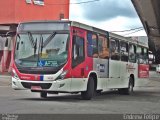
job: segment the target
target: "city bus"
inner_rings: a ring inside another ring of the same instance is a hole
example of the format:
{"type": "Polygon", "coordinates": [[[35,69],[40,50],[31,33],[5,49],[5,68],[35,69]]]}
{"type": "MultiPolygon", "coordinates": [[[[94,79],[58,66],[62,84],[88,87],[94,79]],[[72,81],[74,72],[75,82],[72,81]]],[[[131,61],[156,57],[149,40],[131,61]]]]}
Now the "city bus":
{"type": "Polygon", "coordinates": [[[12,58],[13,58],[12,73],[12,87],[16,90],[24,90],[29,89],[33,92],[39,92],[41,98],[46,98],[47,94],[70,93],[81,93],[82,99],[89,100],[93,97],[96,92],[100,92],[112,89],[118,90],[122,94],[132,94],[134,86],[138,85],[138,81],[148,79],[149,75],[148,54],[148,47],[143,44],[128,38],[123,37],[97,28],[73,21],[37,21],[31,22],[20,23],[17,30],[15,45],[12,58]]]}

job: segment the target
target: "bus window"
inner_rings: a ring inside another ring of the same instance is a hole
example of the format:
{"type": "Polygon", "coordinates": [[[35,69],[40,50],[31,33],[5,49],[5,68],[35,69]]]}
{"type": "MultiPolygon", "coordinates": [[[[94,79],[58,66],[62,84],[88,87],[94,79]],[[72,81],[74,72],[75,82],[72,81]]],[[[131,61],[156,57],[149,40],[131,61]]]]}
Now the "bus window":
{"type": "Polygon", "coordinates": [[[137,47],[137,53],[136,51],[137,55],[137,60],[139,64],[143,64],[143,51],[142,47],[138,46],[137,47]]]}
{"type": "Polygon", "coordinates": [[[148,52],[147,48],[143,48],[143,56],[144,64],[148,64],[148,52]]]}
{"type": "Polygon", "coordinates": [[[128,61],[128,43],[124,42],[121,41],[120,44],[120,49],[121,57],[121,61],[129,62],[128,61]]]}
{"type": "Polygon", "coordinates": [[[136,63],[136,46],[132,44],[129,44],[129,62],[136,63]]]}
{"type": "Polygon", "coordinates": [[[147,48],[139,47],[138,45],[137,50],[137,59],[139,64],[148,64],[148,49],[147,48]]]}
{"type": "Polygon", "coordinates": [[[111,59],[114,60],[120,60],[120,55],[119,42],[118,40],[111,39],[110,44],[110,49],[111,59]]]}
{"type": "Polygon", "coordinates": [[[76,67],[77,65],[83,62],[85,58],[84,49],[84,39],[80,37],[76,36],[73,36],[72,51],[72,67],[76,67]]]}
{"type": "Polygon", "coordinates": [[[98,49],[99,47],[99,57],[103,59],[105,59],[109,58],[109,51],[107,45],[108,41],[107,43],[107,38],[103,36],[99,36],[98,45],[99,43],[98,49]]]}
{"type": "Polygon", "coordinates": [[[89,57],[93,57],[97,58],[98,56],[98,46],[97,35],[92,33],[88,33],[87,38],[88,42],[87,46],[87,50],[88,52],[87,53],[89,57]]]}

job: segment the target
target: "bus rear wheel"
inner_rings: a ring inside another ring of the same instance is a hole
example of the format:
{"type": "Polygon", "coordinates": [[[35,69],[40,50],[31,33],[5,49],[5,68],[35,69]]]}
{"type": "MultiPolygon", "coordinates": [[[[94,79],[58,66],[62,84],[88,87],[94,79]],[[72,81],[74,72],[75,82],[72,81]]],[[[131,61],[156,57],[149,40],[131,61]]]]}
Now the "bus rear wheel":
{"type": "Polygon", "coordinates": [[[81,91],[81,95],[82,99],[86,100],[90,100],[94,95],[95,88],[94,90],[95,86],[94,85],[94,78],[92,77],[90,77],[88,81],[87,88],[87,90],[82,92],[81,91]]]}
{"type": "Polygon", "coordinates": [[[129,81],[128,88],[124,88],[118,89],[118,90],[120,94],[129,95],[133,94],[134,82],[132,77],[130,77],[129,81]]]}
{"type": "Polygon", "coordinates": [[[43,98],[47,98],[47,92],[42,91],[41,93],[40,91],[40,97],[43,98]]]}

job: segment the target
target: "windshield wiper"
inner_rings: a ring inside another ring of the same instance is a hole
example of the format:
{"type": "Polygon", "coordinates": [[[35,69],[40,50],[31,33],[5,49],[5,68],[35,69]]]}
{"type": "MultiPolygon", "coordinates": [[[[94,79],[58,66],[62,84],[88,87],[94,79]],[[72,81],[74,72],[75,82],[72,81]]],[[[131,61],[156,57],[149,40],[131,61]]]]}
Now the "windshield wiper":
{"type": "Polygon", "coordinates": [[[31,32],[28,32],[29,39],[33,48],[34,48],[34,56],[35,58],[37,47],[37,37],[34,43],[34,39],[31,32]]]}
{"type": "Polygon", "coordinates": [[[43,47],[47,47],[45,46],[54,38],[57,33],[55,32],[53,32],[45,41],[43,45],[43,47]]]}
{"type": "Polygon", "coordinates": [[[16,50],[19,50],[19,44],[21,40],[21,38],[19,34],[17,34],[17,36],[19,39],[19,41],[17,41],[17,45],[16,50]]]}
{"type": "Polygon", "coordinates": [[[36,40],[34,44],[34,58],[36,53],[37,47],[37,37],[36,40]]]}
{"type": "Polygon", "coordinates": [[[34,39],[31,32],[28,32],[29,39],[33,48],[34,48],[35,45],[34,40],[34,39]]]}
{"type": "Polygon", "coordinates": [[[41,50],[41,55],[42,57],[43,46],[44,48],[43,42],[43,38],[42,33],[40,38],[41,44],[41,48],[40,46],[41,50]]]}

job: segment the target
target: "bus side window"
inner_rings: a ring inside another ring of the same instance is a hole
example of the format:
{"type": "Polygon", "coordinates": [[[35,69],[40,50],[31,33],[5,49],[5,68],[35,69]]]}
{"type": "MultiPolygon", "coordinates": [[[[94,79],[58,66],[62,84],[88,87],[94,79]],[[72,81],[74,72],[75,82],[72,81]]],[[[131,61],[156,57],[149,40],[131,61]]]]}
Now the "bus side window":
{"type": "Polygon", "coordinates": [[[103,59],[105,59],[109,58],[109,52],[107,43],[108,43],[107,37],[103,36],[99,36],[98,44],[98,48],[99,50],[98,49],[99,53],[99,57],[103,59]]]}
{"type": "Polygon", "coordinates": [[[77,65],[81,63],[85,60],[84,47],[84,39],[80,37],[76,36],[73,36],[72,51],[72,66],[73,68],[77,66],[77,65]]]}
{"type": "Polygon", "coordinates": [[[128,43],[124,42],[121,41],[120,44],[120,49],[121,57],[121,61],[129,62],[128,61],[128,43]]]}
{"type": "Polygon", "coordinates": [[[132,44],[129,44],[129,62],[136,63],[136,46],[132,44]]]}
{"type": "Polygon", "coordinates": [[[110,51],[111,59],[114,60],[120,60],[120,55],[119,42],[118,40],[111,39],[110,42],[110,51]]]}
{"type": "Polygon", "coordinates": [[[139,64],[143,64],[143,51],[142,47],[138,46],[137,47],[137,53],[136,51],[137,55],[136,53],[137,57],[137,61],[139,64]]]}
{"type": "Polygon", "coordinates": [[[143,56],[144,64],[148,64],[149,59],[148,56],[148,52],[147,48],[144,48],[143,51],[143,56]]]}
{"type": "Polygon", "coordinates": [[[138,46],[137,49],[137,53],[138,63],[141,64],[148,64],[148,49],[143,47],[138,46]]]}
{"type": "Polygon", "coordinates": [[[88,57],[92,57],[97,58],[98,56],[98,46],[97,35],[90,32],[88,32],[87,39],[87,44],[88,42],[87,47],[87,53],[88,57]]]}

